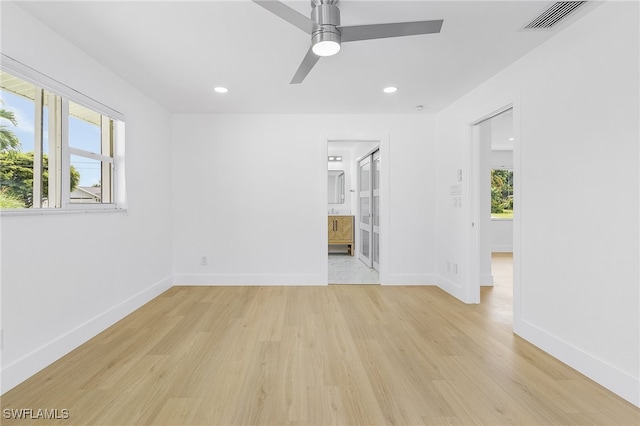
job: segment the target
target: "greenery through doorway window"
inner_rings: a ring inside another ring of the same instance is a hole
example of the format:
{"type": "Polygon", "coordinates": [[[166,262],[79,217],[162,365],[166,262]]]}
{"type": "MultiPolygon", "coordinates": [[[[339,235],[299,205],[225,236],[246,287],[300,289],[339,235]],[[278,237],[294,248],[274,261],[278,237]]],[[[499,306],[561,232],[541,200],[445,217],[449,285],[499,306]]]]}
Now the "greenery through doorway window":
{"type": "Polygon", "coordinates": [[[505,169],[491,169],[491,219],[513,219],[513,171],[505,169]]]}

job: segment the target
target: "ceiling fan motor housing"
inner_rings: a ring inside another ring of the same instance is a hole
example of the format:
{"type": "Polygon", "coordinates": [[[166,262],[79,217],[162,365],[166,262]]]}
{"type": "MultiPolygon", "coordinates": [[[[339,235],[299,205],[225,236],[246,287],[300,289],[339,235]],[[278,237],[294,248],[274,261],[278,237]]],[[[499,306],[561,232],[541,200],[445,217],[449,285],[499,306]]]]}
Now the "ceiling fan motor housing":
{"type": "Polygon", "coordinates": [[[325,41],[331,41],[341,44],[340,32],[338,28],[340,25],[340,11],[337,5],[337,1],[319,2],[315,1],[312,1],[313,8],[311,14],[311,19],[318,24],[318,28],[312,33],[312,44],[315,45],[317,43],[325,41]]]}

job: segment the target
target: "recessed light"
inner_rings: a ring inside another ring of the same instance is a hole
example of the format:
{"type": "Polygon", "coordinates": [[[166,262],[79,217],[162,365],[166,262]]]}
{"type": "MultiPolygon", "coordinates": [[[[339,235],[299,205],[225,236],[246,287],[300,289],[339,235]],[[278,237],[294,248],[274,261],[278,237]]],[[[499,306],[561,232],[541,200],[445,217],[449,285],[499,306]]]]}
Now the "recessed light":
{"type": "Polygon", "coordinates": [[[397,87],[391,86],[383,89],[383,92],[386,93],[393,93],[397,91],[398,90],[397,87]]]}
{"type": "Polygon", "coordinates": [[[507,140],[512,141],[515,139],[512,137],[511,137],[507,140]]]}
{"type": "Polygon", "coordinates": [[[227,93],[229,90],[225,87],[217,86],[219,87],[215,87],[214,90],[215,92],[223,94],[223,93],[227,93]]]}

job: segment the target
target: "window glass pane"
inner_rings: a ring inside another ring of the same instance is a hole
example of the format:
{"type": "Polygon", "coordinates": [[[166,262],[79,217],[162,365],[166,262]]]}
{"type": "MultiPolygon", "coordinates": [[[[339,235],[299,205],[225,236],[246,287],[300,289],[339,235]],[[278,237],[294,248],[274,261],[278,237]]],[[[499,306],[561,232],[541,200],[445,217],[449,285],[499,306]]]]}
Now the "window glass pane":
{"type": "Polygon", "coordinates": [[[360,212],[361,218],[360,222],[365,224],[369,224],[369,211],[369,207],[370,199],[367,197],[363,197],[361,198],[360,199],[360,212]]]}
{"type": "Polygon", "coordinates": [[[513,170],[507,170],[493,169],[491,172],[491,217],[494,219],[513,219],[513,170]]]}
{"type": "Polygon", "coordinates": [[[373,190],[380,189],[380,158],[378,158],[374,160],[373,165],[373,170],[374,168],[373,175],[373,190]]]}
{"type": "Polygon", "coordinates": [[[369,232],[361,229],[361,246],[362,254],[367,260],[370,256],[369,235],[369,232]]]}
{"type": "Polygon", "coordinates": [[[70,172],[71,176],[71,190],[70,203],[86,203],[88,202],[97,203],[101,202],[100,196],[101,190],[101,161],[77,155],[70,155],[71,168],[70,172]]]}
{"type": "Polygon", "coordinates": [[[380,218],[379,214],[380,206],[380,197],[378,196],[374,196],[373,201],[374,199],[373,218],[373,225],[375,226],[379,226],[380,224],[380,218]]]}
{"type": "Polygon", "coordinates": [[[365,163],[367,164],[362,164],[360,167],[360,191],[365,191],[369,190],[370,184],[369,186],[370,181],[369,168],[370,168],[369,163],[365,163]]]}
{"type": "Polygon", "coordinates": [[[378,263],[379,263],[379,233],[374,232],[373,235],[373,262],[378,263]]]}
{"type": "Polygon", "coordinates": [[[33,206],[34,151],[35,119],[35,99],[36,87],[32,84],[0,70],[0,209],[29,208],[33,206]]]}
{"type": "Polygon", "coordinates": [[[101,153],[101,116],[99,113],[69,101],[69,146],[91,152],[96,153],[101,153]]]}

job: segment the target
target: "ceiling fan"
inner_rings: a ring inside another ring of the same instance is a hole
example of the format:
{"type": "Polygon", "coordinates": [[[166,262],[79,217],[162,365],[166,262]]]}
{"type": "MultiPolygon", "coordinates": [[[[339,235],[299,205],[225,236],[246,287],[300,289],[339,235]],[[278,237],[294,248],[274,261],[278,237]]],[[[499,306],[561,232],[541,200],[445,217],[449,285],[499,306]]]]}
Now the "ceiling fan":
{"type": "Polygon", "coordinates": [[[311,35],[311,46],[291,81],[290,84],[298,84],[302,82],[317,62],[323,56],[330,56],[339,52],[341,43],[355,41],[406,36],[439,33],[444,20],[437,20],[350,26],[340,26],[340,11],[338,7],[339,0],[311,0],[312,10],[310,19],[281,2],[272,0],[252,0],[257,4],[274,14],[311,35]]]}

